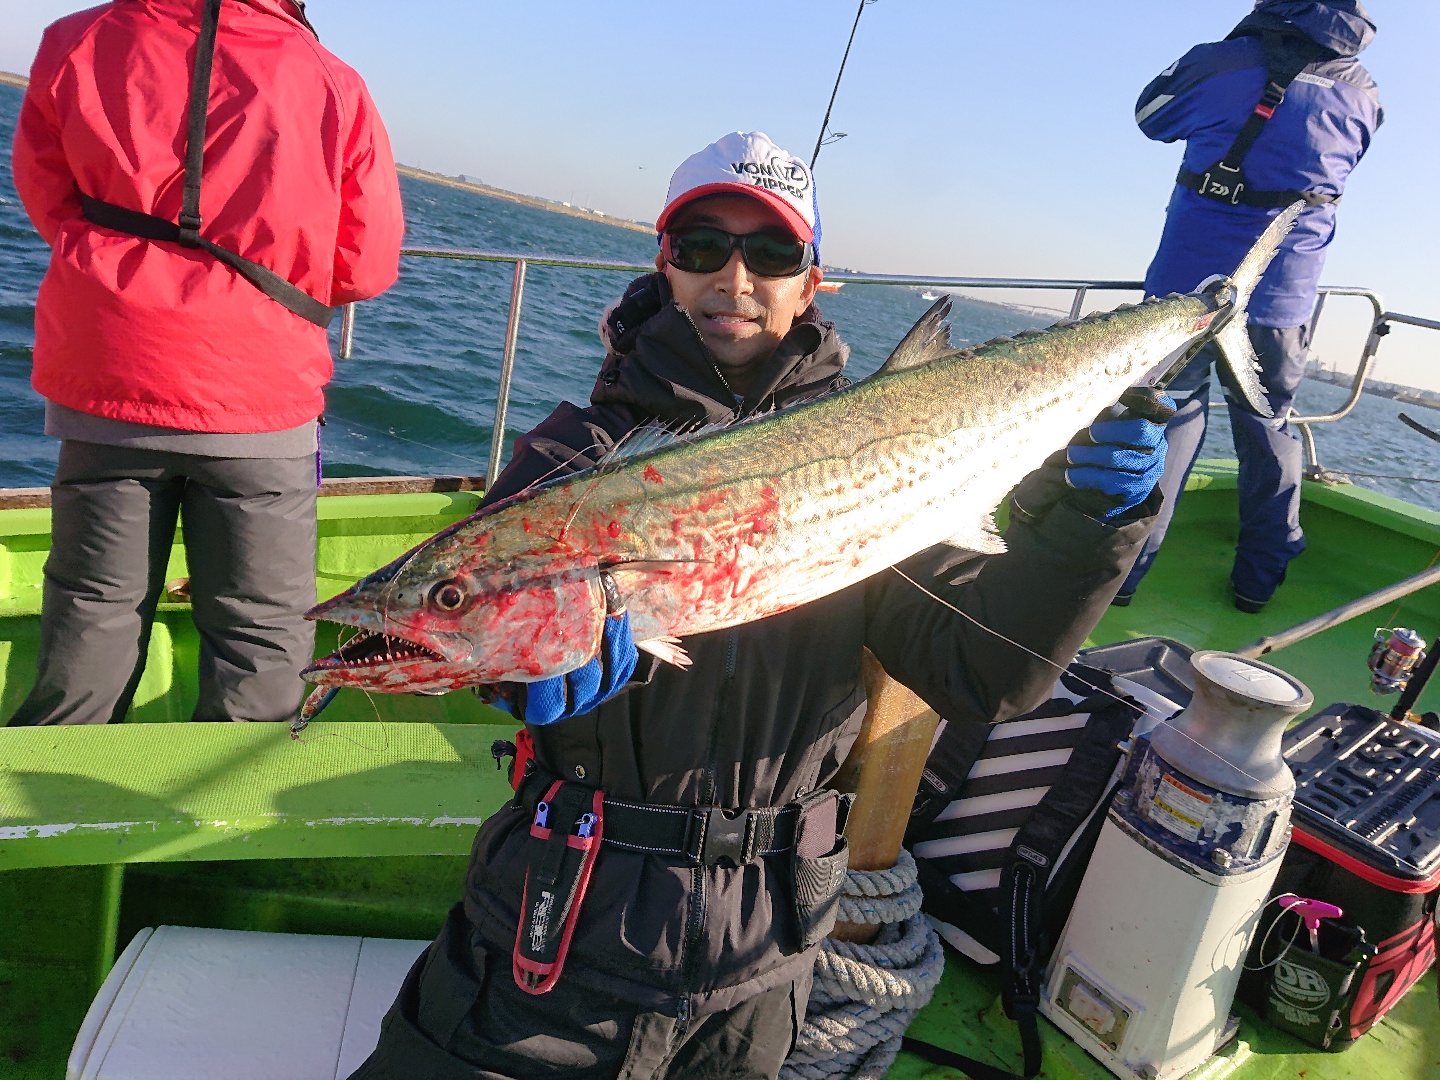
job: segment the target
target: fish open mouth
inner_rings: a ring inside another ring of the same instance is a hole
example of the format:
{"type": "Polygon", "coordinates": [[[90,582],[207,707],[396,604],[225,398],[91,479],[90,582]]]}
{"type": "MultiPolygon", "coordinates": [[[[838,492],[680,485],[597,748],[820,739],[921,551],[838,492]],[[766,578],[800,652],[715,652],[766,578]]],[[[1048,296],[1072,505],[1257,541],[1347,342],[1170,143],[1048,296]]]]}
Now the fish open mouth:
{"type": "Polygon", "coordinates": [[[328,656],[315,662],[314,668],[359,668],[376,666],[387,663],[420,660],[443,662],[444,658],[440,654],[413,641],[363,629],[328,656]]]}

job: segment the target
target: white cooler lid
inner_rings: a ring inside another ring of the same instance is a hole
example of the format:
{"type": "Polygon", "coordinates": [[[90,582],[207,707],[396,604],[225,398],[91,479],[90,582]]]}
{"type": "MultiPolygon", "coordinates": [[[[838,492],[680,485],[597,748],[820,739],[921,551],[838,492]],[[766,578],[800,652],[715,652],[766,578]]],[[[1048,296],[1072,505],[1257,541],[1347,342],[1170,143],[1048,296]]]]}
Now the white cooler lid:
{"type": "Polygon", "coordinates": [[[140,932],[117,961],[87,1014],[68,1062],[67,1080],[344,1080],[369,1054],[377,1043],[380,1024],[412,963],[429,942],[312,935],[278,934],[164,926],[140,932]]]}

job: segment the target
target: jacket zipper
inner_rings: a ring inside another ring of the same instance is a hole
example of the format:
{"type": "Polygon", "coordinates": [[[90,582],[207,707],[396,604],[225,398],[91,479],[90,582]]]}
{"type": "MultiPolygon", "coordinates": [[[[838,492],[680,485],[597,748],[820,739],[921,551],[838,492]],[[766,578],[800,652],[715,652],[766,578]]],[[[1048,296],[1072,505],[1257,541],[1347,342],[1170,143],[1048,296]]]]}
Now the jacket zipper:
{"type": "MultiPolygon", "coordinates": [[[[716,762],[719,739],[737,665],[738,647],[738,629],[733,628],[727,632],[724,677],[718,692],[712,716],[703,779],[701,806],[717,806],[718,769],[716,762]]],[[[707,899],[705,888],[705,867],[703,862],[692,870],[692,892],[687,919],[687,927],[683,945],[685,980],[687,988],[692,985],[699,958],[698,946],[704,931],[707,899]]]]}
{"type": "Polygon", "coordinates": [[[735,409],[738,416],[742,400],[741,396],[737,395],[721,371],[698,328],[688,311],[676,304],[676,309],[681,312],[690,328],[701,351],[710,365],[712,370],[726,390],[736,402],[735,409]]]}

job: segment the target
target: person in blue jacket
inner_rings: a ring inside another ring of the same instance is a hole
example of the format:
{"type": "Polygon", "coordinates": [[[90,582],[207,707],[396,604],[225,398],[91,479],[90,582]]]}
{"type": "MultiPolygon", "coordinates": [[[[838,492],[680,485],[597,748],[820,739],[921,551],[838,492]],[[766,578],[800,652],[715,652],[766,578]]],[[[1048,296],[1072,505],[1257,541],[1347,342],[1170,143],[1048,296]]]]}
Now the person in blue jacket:
{"type": "MultiPolygon", "coordinates": [[[[1355,58],[1373,39],[1376,27],[1358,0],[1260,0],[1224,41],[1197,45],[1147,86],[1137,101],[1136,120],[1145,136],[1161,142],[1186,141],[1183,164],[1168,206],[1162,238],[1144,281],[1147,296],[1191,291],[1209,276],[1231,272],[1276,213],[1297,198],[1308,203],[1249,302],[1249,335],[1259,360],[1274,419],[1261,418],[1235,393],[1225,390],[1239,465],[1240,532],[1231,580],[1236,608],[1256,613],[1266,604],[1305,545],[1299,518],[1302,446],[1286,421],[1305,366],[1318,284],[1346,180],[1384,118],[1373,79],[1355,58]]],[[[1208,345],[1169,387],[1182,406],[1168,427],[1169,454],[1161,488],[1166,500],[1159,520],[1114,603],[1127,604],[1154,559],[1205,433],[1214,347],[1208,345]]]]}

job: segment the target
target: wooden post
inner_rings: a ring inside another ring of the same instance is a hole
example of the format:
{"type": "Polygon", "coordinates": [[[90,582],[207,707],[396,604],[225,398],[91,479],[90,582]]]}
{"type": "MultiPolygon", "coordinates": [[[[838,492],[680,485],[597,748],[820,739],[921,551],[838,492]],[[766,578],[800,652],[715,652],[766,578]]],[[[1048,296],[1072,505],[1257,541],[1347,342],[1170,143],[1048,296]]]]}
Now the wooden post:
{"type": "MultiPolygon", "coordinates": [[[[860,735],[832,785],[842,791],[857,793],[847,829],[850,868],[858,870],[890,869],[896,864],[924,765],[940,717],[907,688],[889,678],[878,661],[867,651],[864,657],[864,675],[868,704],[860,735]]],[[[831,936],[846,941],[868,943],[877,935],[880,927],[863,924],[838,923],[831,936]]]]}

